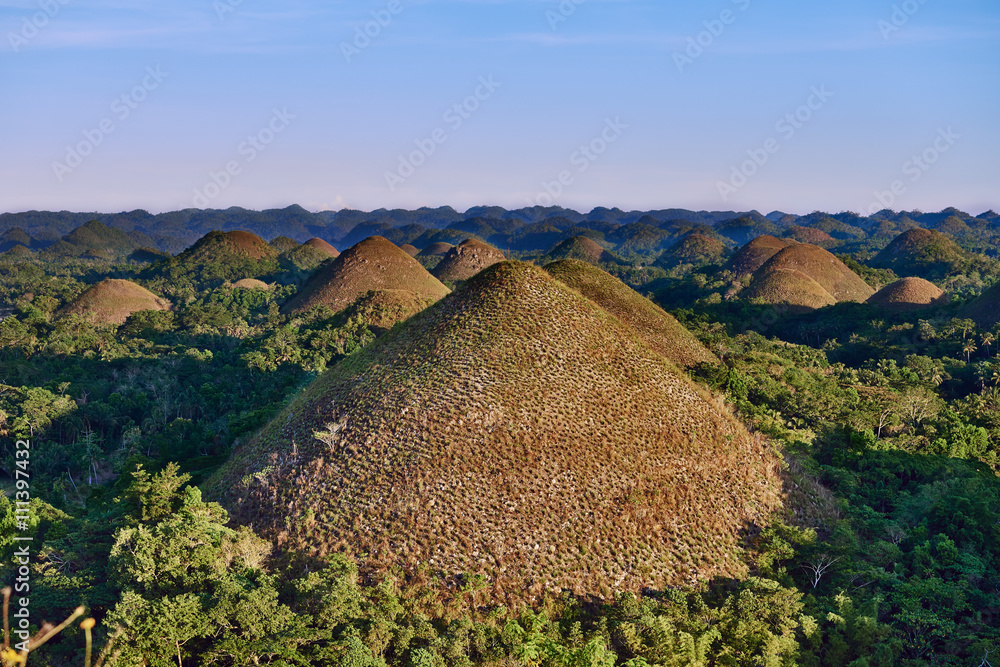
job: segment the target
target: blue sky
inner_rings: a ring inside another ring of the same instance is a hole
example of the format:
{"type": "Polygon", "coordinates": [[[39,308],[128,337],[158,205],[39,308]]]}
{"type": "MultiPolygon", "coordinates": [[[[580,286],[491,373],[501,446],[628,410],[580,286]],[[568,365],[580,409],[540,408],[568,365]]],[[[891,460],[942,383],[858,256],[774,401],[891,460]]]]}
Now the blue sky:
{"type": "Polygon", "coordinates": [[[0,0],[0,146],[0,210],[167,210],[190,207],[274,207],[297,203],[311,210],[350,208],[550,204],[586,210],[598,205],[637,209],[676,207],[799,212],[880,208],[936,210],[952,205],[977,213],[1000,204],[1000,5],[994,0],[844,0],[834,3],[752,0],[673,2],[642,0],[370,0],[355,2],[232,0],[0,0]],[[356,38],[367,27],[373,38],[356,38]]]}

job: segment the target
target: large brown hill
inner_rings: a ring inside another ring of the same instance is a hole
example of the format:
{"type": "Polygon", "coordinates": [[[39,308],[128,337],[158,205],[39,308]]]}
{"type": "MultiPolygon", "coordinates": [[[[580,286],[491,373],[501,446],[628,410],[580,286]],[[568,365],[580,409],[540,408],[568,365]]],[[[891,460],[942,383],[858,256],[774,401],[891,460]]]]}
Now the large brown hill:
{"type": "Polygon", "coordinates": [[[722,269],[731,272],[737,276],[744,276],[752,274],[778,252],[790,245],[787,241],[782,240],[770,235],[763,235],[755,238],[738,250],[730,259],[722,269]]]}
{"type": "Polygon", "coordinates": [[[788,268],[777,268],[754,278],[753,282],[741,293],[741,297],[767,304],[788,306],[792,312],[802,312],[816,309],[835,304],[836,300],[825,288],[802,271],[788,268]]]}
{"type": "Polygon", "coordinates": [[[969,254],[961,248],[947,235],[937,231],[917,228],[908,230],[898,236],[868,263],[874,267],[894,270],[897,274],[914,275],[926,278],[938,279],[961,270],[969,260],[969,254]]]}
{"type": "Polygon", "coordinates": [[[660,589],[710,577],[746,575],[740,547],[743,530],[763,523],[779,504],[778,460],[770,446],[750,434],[724,407],[643,343],[630,327],[537,267],[505,261],[481,272],[457,291],[330,369],[245,445],[208,485],[240,522],[254,527],[285,551],[296,550],[319,559],[335,551],[355,554],[366,571],[428,568],[445,583],[464,573],[488,576],[498,600],[530,599],[546,589],[610,596],[614,590],[660,589]]]}
{"type": "Polygon", "coordinates": [[[457,281],[467,280],[489,266],[505,260],[504,254],[499,250],[477,239],[470,238],[449,250],[434,270],[432,274],[440,280],[457,281]]]}
{"type": "Polygon", "coordinates": [[[948,296],[938,287],[932,283],[921,278],[907,277],[886,286],[869,298],[866,303],[895,311],[904,311],[943,305],[949,302],[948,296]]]}
{"type": "Polygon", "coordinates": [[[317,238],[311,238],[302,244],[311,247],[322,252],[328,256],[334,258],[338,257],[340,253],[337,249],[323,239],[317,238]]]}
{"type": "Polygon", "coordinates": [[[875,290],[830,252],[811,244],[795,244],[780,250],[754,273],[754,281],[759,280],[779,269],[787,269],[801,272],[816,282],[838,302],[846,301],[863,302],[873,295],[875,290]]]}
{"type": "Polygon", "coordinates": [[[670,268],[682,264],[691,264],[696,266],[715,265],[722,263],[729,255],[729,251],[725,245],[717,239],[698,233],[694,233],[687,236],[674,246],[663,253],[656,263],[670,268]]]}
{"type": "Polygon", "coordinates": [[[546,260],[553,261],[568,259],[581,260],[593,264],[609,262],[620,262],[619,258],[588,237],[580,236],[575,236],[560,242],[551,248],[546,255],[546,260]]]}
{"type": "Polygon", "coordinates": [[[599,305],[631,328],[647,346],[682,367],[693,367],[700,363],[719,363],[718,359],[689,331],[674,318],[659,307],[610,274],[585,262],[577,260],[565,260],[545,265],[545,271],[599,305]]]}
{"type": "Polygon", "coordinates": [[[324,264],[283,308],[285,313],[299,313],[322,303],[337,311],[342,310],[353,303],[358,297],[370,291],[387,290],[405,290],[420,296],[436,300],[449,293],[448,288],[432,275],[415,259],[383,237],[376,236],[366,239],[346,250],[330,263],[324,264]]]}
{"type": "Polygon", "coordinates": [[[170,302],[157,296],[139,285],[130,281],[118,279],[106,279],[89,288],[73,301],[60,310],[60,315],[77,314],[101,323],[123,324],[132,313],[146,310],[162,311],[171,309],[170,302]]]}

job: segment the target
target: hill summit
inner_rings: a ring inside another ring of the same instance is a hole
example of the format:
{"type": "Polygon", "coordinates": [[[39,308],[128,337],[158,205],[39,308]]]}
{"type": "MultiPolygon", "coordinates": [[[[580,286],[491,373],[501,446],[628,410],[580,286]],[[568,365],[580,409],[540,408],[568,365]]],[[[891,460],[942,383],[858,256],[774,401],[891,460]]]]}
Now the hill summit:
{"type": "Polygon", "coordinates": [[[779,503],[776,455],[761,439],[751,436],[723,405],[695,385],[643,342],[628,325],[537,267],[505,261],[487,268],[448,296],[326,372],[234,455],[209,485],[240,522],[250,525],[286,550],[299,550],[317,559],[339,550],[356,554],[366,571],[428,568],[448,582],[464,574],[483,574],[493,583],[495,599],[531,599],[547,589],[611,596],[612,592],[687,583],[703,577],[744,575],[738,536],[746,526],[761,524],[779,503]]]}
{"type": "Polygon", "coordinates": [[[763,235],[755,238],[740,248],[730,259],[722,269],[731,272],[736,276],[742,276],[751,275],[767,262],[776,253],[790,245],[790,243],[770,235],[763,235]]]}
{"type": "Polygon", "coordinates": [[[907,277],[888,285],[869,298],[867,303],[891,310],[898,311],[912,310],[948,304],[949,297],[937,286],[923,279],[914,277],[907,277]]]}
{"type": "Polygon", "coordinates": [[[171,309],[170,302],[157,296],[139,285],[130,281],[118,279],[106,279],[89,288],[73,301],[60,310],[61,315],[77,314],[101,323],[123,324],[132,313],[146,310],[162,311],[171,309]]]}
{"type": "Polygon", "coordinates": [[[619,258],[601,246],[591,238],[583,236],[575,236],[558,243],[547,251],[546,260],[555,261],[566,259],[579,260],[593,264],[608,262],[620,262],[619,258]]]}
{"type": "Polygon", "coordinates": [[[433,274],[440,280],[459,281],[466,280],[472,277],[488,266],[504,261],[505,257],[501,251],[477,239],[471,238],[450,249],[434,270],[433,274]]]}
{"type": "Polygon", "coordinates": [[[900,234],[870,261],[870,265],[876,268],[892,269],[898,274],[907,274],[933,279],[942,278],[961,269],[969,259],[968,253],[958,246],[952,238],[938,231],[916,228],[900,234]]]}
{"type": "Polygon", "coordinates": [[[301,291],[285,304],[283,311],[289,313],[300,313],[322,303],[337,311],[342,310],[356,301],[358,297],[370,291],[387,290],[402,290],[411,292],[419,296],[437,300],[449,293],[448,288],[432,275],[415,259],[383,237],[375,236],[366,239],[346,250],[331,262],[324,264],[303,287],[301,291]]]}

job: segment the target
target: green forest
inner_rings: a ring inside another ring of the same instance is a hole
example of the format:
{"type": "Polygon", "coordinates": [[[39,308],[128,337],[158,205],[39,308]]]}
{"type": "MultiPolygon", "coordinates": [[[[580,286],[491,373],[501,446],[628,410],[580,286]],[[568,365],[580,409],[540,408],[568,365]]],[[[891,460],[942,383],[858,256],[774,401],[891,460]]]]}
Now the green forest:
{"type": "MultiPolygon", "coordinates": [[[[999,278],[992,227],[967,216],[957,242],[923,244],[921,262],[894,263],[879,251],[916,223],[915,216],[845,222],[826,216],[776,222],[754,217],[626,229],[630,224],[534,221],[495,236],[506,221],[445,221],[480,233],[405,228],[407,219],[373,229],[398,245],[488,240],[512,259],[543,265],[558,259],[589,259],[675,317],[715,359],[681,367],[682,380],[724,404],[779,460],[784,508],[740,534],[743,575],[702,578],[688,584],[592,593],[546,589],[528,597],[498,596],[496,583],[479,571],[445,572],[432,566],[374,568],[350,549],[298,554],[231,517],[213,486],[224,463],[330,370],[407,331],[409,312],[388,314],[383,302],[360,299],[344,310],[322,305],[291,313],[283,306],[336,260],[299,251],[299,240],[266,244],[258,252],[210,253],[204,238],[191,250],[165,241],[138,254],[138,240],[117,247],[104,237],[70,249],[8,251],[0,255],[0,303],[7,304],[0,327],[0,543],[5,596],[4,665],[212,666],[465,667],[480,665],[539,667],[765,666],[854,667],[1000,665],[1000,324],[983,318],[980,302],[999,278]],[[768,279],[758,268],[741,276],[727,263],[735,250],[763,234],[779,234],[785,243],[804,228],[822,230],[825,246],[871,294],[906,276],[919,276],[949,297],[907,310],[838,297],[815,304],[739,295],[768,279]],[[103,321],[88,315],[80,296],[105,279],[129,280],[171,304],[103,321]],[[30,584],[30,654],[19,650],[18,591],[19,576],[30,584]],[[706,253],[673,250],[694,234],[704,235],[706,253]],[[600,249],[592,258],[585,243],[556,253],[558,243],[587,237],[600,249]],[[31,535],[27,571],[24,566],[19,535],[31,535]],[[268,288],[235,286],[252,277],[268,288]]],[[[376,225],[362,221],[354,239],[348,225],[331,241],[345,250],[376,225]]],[[[306,533],[316,517],[290,517],[306,533]]],[[[461,280],[444,280],[454,296],[462,294],[461,280]]],[[[416,261],[431,270],[440,258],[417,256],[416,261]]]]}

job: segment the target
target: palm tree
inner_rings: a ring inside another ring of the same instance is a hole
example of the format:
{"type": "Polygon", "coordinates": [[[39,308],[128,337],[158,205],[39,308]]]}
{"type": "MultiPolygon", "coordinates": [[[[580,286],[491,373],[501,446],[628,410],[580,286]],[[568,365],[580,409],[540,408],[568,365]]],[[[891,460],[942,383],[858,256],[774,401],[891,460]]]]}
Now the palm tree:
{"type": "Polygon", "coordinates": [[[969,362],[971,354],[976,351],[977,348],[973,340],[968,340],[963,347],[963,352],[966,356],[967,363],[969,362]]]}
{"type": "Polygon", "coordinates": [[[990,355],[990,346],[996,341],[994,334],[991,332],[985,332],[981,338],[981,345],[985,346],[987,350],[987,359],[990,355]]]}

